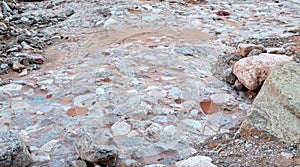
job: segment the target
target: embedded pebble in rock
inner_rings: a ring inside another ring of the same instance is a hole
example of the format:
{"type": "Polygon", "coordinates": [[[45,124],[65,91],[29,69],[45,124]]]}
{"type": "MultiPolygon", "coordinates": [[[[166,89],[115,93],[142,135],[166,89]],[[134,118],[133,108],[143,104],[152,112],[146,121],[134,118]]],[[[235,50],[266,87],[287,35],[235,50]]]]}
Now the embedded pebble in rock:
{"type": "Polygon", "coordinates": [[[192,157],[191,157],[185,160],[180,161],[176,163],[176,167],[192,167],[201,165],[199,166],[203,167],[215,167],[217,166],[211,163],[212,159],[208,157],[204,156],[194,156],[192,157]]]}
{"type": "Polygon", "coordinates": [[[131,126],[127,123],[125,122],[115,122],[117,123],[113,124],[111,128],[114,135],[115,136],[125,135],[129,133],[130,129],[131,126]]]}

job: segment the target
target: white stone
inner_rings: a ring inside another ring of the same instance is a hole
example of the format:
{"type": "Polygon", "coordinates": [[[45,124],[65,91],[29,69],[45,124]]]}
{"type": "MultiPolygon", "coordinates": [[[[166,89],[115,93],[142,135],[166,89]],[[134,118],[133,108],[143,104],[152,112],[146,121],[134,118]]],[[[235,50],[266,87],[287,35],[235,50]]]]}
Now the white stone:
{"type": "Polygon", "coordinates": [[[114,136],[119,136],[128,134],[131,129],[131,127],[128,123],[124,122],[117,122],[113,124],[111,128],[112,132],[113,132],[114,136]]]}
{"type": "Polygon", "coordinates": [[[174,135],[175,134],[177,130],[175,126],[171,125],[167,125],[169,126],[164,127],[164,130],[168,133],[172,135],[174,135]]]}
{"type": "Polygon", "coordinates": [[[197,129],[201,128],[202,126],[201,122],[191,119],[185,119],[181,121],[186,125],[191,127],[197,129]]]}
{"type": "Polygon", "coordinates": [[[231,96],[228,94],[215,94],[211,95],[211,100],[215,103],[220,104],[228,102],[231,96]]]}
{"type": "Polygon", "coordinates": [[[40,149],[42,151],[48,152],[51,151],[51,150],[55,145],[56,144],[60,141],[58,140],[52,140],[43,145],[40,149]]]}
{"type": "Polygon", "coordinates": [[[98,87],[97,89],[96,87],[96,94],[102,95],[106,92],[105,91],[102,87],[98,87]]]}
{"type": "Polygon", "coordinates": [[[177,167],[217,167],[217,166],[211,163],[212,159],[206,156],[195,156],[191,157],[185,160],[180,161],[175,164],[176,166],[177,167]]]}

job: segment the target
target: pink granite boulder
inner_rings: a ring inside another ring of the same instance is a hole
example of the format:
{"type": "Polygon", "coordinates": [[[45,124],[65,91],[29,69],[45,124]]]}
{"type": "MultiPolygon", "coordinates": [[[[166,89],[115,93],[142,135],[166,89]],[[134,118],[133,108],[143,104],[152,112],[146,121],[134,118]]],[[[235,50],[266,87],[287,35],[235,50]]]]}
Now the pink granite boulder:
{"type": "Polygon", "coordinates": [[[261,86],[265,80],[268,76],[274,66],[281,63],[286,62],[292,61],[292,58],[285,55],[278,55],[274,54],[262,53],[261,55],[244,58],[236,62],[233,67],[233,72],[237,77],[240,82],[247,88],[250,90],[255,90],[261,87],[261,86]]]}

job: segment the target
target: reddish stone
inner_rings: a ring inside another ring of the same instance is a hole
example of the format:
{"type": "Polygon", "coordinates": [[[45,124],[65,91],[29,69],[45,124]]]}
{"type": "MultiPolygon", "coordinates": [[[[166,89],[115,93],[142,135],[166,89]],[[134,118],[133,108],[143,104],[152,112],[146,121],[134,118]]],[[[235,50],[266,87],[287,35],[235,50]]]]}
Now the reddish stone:
{"type": "Polygon", "coordinates": [[[210,114],[217,113],[219,110],[218,106],[213,102],[210,100],[206,100],[201,102],[200,101],[200,106],[202,110],[205,114],[210,114]]]}
{"type": "Polygon", "coordinates": [[[66,112],[68,116],[83,116],[87,114],[88,112],[88,108],[86,107],[76,107],[78,106],[74,107],[70,109],[66,112]]]}
{"type": "Polygon", "coordinates": [[[219,16],[230,16],[230,13],[226,11],[219,11],[215,13],[219,16]]]}

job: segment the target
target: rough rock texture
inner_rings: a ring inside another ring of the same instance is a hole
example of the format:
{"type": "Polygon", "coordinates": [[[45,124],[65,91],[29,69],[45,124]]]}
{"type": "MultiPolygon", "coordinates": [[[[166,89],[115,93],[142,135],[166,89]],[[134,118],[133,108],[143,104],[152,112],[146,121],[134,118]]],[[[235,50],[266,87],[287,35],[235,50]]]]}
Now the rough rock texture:
{"type": "Polygon", "coordinates": [[[254,100],[252,108],[249,114],[245,120],[242,124],[241,129],[241,133],[243,136],[248,135],[260,135],[266,132],[268,132],[264,134],[269,134],[278,138],[288,143],[300,143],[300,83],[300,66],[294,63],[286,63],[277,66],[271,73],[268,78],[265,82],[261,90],[255,100],[254,100]]]}
{"type": "Polygon", "coordinates": [[[28,166],[31,162],[31,158],[30,154],[27,149],[20,137],[18,135],[11,131],[3,131],[1,132],[0,133],[0,166],[2,167],[21,166],[28,166]]]}
{"type": "Polygon", "coordinates": [[[292,61],[292,58],[289,57],[285,55],[281,55],[262,53],[261,55],[244,58],[236,62],[233,67],[233,72],[237,77],[240,82],[247,88],[250,90],[255,90],[261,86],[275,65],[278,64],[285,62],[292,61]]]}
{"type": "Polygon", "coordinates": [[[255,49],[260,50],[263,52],[266,52],[266,48],[265,50],[264,46],[260,45],[250,44],[239,44],[237,48],[237,54],[243,57],[247,57],[247,56],[251,51],[255,49]]]}
{"type": "Polygon", "coordinates": [[[193,156],[195,157],[191,157],[185,160],[180,161],[176,163],[176,167],[200,167],[198,166],[205,167],[216,167],[215,165],[211,163],[212,159],[208,157],[204,156],[193,156]]]}
{"type": "Polygon", "coordinates": [[[106,166],[113,166],[116,162],[118,155],[112,135],[110,134],[108,130],[104,129],[99,129],[96,131],[87,131],[81,132],[78,143],[77,144],[77,150],[79,155],[82,160],[84,160],[89,163],[101,165],[106,166]]]}

